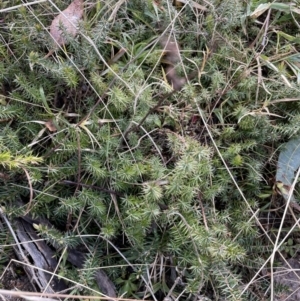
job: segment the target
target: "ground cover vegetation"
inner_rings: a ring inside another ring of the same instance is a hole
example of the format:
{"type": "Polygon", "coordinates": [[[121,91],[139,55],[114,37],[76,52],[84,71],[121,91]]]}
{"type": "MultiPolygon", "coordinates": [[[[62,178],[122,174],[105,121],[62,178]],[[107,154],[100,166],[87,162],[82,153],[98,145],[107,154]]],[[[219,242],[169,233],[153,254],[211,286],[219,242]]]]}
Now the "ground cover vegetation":
{"type": "Polygon", "coordinates": [[[293,208],[285,217],[283,227],[278,228],[287,206],[278,189],[274,189],[278,153],[286,141],[299,135],[300,106],[299,101],[299,1],[274,1],[271,7],[266,1],[211,0],[179,1],[84,1],[84,12],[75,38],[61,25],[61,34],[65,40],[59,47],[53,43],[48,30],[53,19],[72,2],[67,0],[41,1],[25,6],[23,1],[11,0],[0,3],[0,81],[0,192],[3,223],[0,234],[2,271],[10,262],[14,240],[5,220],[14,228],[18,218],[25,217],[32,222],[33,229],[55,253],[58,264],[54,273],[65,279],[69,294],[102,296],[93,276],[100,267],[114,285],[117,296],[136,299],[159,300],[254,300],[268,300],[285,288],[275,284],[272,277],[273,267],[296,254],[299,239],[298,228],[288,231],[295,224],[293,208]],[[86,256],[79,269],[67,259],[74,249],[82,251],[86,256]],[[280,240],[283,246],[277,250],[274,246],[280,240]]]}

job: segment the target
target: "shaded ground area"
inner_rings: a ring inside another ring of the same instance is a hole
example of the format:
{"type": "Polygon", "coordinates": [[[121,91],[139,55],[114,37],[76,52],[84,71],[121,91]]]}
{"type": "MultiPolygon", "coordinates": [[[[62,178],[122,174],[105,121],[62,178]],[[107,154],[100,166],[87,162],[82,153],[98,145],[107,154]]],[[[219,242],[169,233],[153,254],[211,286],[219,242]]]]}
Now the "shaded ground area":
{"type": "MultiPolygon", "coordinates": [[[[34,290],[33,286],[27,276],[23,269],[15,264],[16,263],[11,263],[9,267],[2,273],[2,277],[0,280],[0,288],[2,289],[9,290],[33,292],[34,290]]],[[[3,301],[4,300],[17,301],[23,300],[22,298],[18,297],[1,296],[3,301]]]]}

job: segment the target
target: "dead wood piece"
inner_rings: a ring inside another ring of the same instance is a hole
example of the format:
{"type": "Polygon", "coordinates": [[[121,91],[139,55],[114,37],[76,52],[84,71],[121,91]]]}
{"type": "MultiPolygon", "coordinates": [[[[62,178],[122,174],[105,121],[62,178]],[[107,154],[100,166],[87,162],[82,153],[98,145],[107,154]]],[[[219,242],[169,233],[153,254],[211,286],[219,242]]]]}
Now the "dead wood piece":
{"type": "Polygon", "coordinates": [[[116,291],[115,287],[109,278],[107,275],[106,275],[107,274],[100,269],[96,271],[95,275],[95,279],[102,293],[110,297],[117,298],[115,290],[116,291]]]}
{"type": "Polygon", "coordinates": [[[275,269],[274,277],[274,281],[276,284],[280,284],[286,287],[287,290],[280,295],[275,297],[279,297],[275,300],[281,300],[296,301],[300,300],[300,292],[299,288],[300,276],[300,269],[299,258],[295,257],[297,258],[291,258],[282,263],[282,266],[275,269]]]}
{"type": "Polygon", "coordinates": [[[32,278],[38,279],[39,283],[37,283],[42,292],[53,293],[62,291],[67,289],[67,285],[62,281],[64,280],[59,280],[55,275],[53,278],[51,273],[55,270],[57,266],[57,262],[54,257],[54,253],[47,244],[43,241],[35,241],[40,239],[34,231],[31,225],[27,223],[21,219],[16,220],[16,233],[19,239],[22,246],[28,253],[29,261],[33,262],[32,266],[39,268],[37,269],[28,269],[28,273],[35,273],[35,275],[31,275],[31,279],[32,278]]]}
{"type": "MultiPolygon", "coordinates": [[[[105,272],[103,272],[100,267],[95,273],[95,279],[102,293],[110,297],[116,298],[116,290],[114,285],[105,272]]],[[[70,263],[79,268],[82,268],[85,260],[86,255],[74,249],[68,249],[68,255],[67,259],[70,263]]]]}
{"type": "MultiPolygon", "coordinates": [[[[102,271],[100,267],[95,273],[95,280],[99,288],[102,293],[109,297],[115,298],[117,296],[115,287],[113,283],[109,278],[104,271],[102,271]]],[[[67,261],[73,265],[78,268],[83,268],[86,258],[86,254],[74,249],[68,248],[67,253],[67,261]]],[[[39,218],[35,220],[28,215],[22,217],[24,223],[28,225],[30,229],[31,236],[35,239],[39,238],[31,226],[33,223],[46,225],[48,228],[52,228],[53,226],[49,221],[43,218],[39,218]]],[[[57,264],[55,259],[51,257],[53,257],[52,250],[44,243],[38,246],[39,250],[43,254],[43,257],[49,258],[48,262],[54,269],[57,264]]],[[[36,242],[37,244],[40,242],[36,242]]]]}

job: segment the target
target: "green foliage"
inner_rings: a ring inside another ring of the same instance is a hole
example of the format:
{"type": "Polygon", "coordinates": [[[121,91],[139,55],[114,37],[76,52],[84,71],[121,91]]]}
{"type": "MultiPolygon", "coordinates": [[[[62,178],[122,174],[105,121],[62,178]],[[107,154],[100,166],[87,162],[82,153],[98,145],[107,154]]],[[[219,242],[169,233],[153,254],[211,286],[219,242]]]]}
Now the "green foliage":
{"type": "Polygon", "coordinates": [[[53,228],[49,228],[45,225],[41,225],[33,224],[34,228],[38,231],[39,235],[43,237],[53,246],[58,248],[69,247],[73,248],[77,246],[79,243],[78,239],[75,238],[73,234],[67,233],[63,236],[59,231],[53,228]]]}
{"type": "Polygon", "coordinates": [[[12,155],[8,152],[4,153],[1,153],[0,156],[0,164],[4,167],[8,168],[8,169],[25,167],[32,164],[37,164],[41,162],[42,160],[43,159],[29,154],[25,155],[18,155],[14,156],[12,155]]]}
{"type": "MultiPolygon", "coordinates": [[[[248,300],[259,288],[251,286],[246,295],[242,293],[246,281],[270,254],[270,243],[260,239],[260,230],[254,211],[268,202],[260,197],[265,190],[266,180],[275,175],[276,166],[272,157],[284,140],[299,133],[300,105],[290,99],[298,99],[298,75],[294,60],[297,55],[296,22],[289,13],[272,11],[270,22],[285,34],[263,28],[249,17],[249,9],[244,2],[235,0],[211,1],[205,12],[194,7],[192,2],[180,8],[172,5],[170,1],[132,1],[117,7],[114,2],[93,4],[85,9],[85,17],[80,25],[80,35],[49,57],[45,57],[51,46],[50,39],[45,29],[50,24],[55,10],[49,1],[30,8],[23,7],[8,12],[4,22],[3,43],[0,50],[0,184],[6,187],[0,194],[7,212],[14,216],[24,214],[26,208],[17,208],[16,199],[33,202],[30,214],[49,218],[57,229],[36,225],[38,233],[60,251],[65,247],[74,247],[80,244],[98,252],[91,252],[80,275],[68,270],[63,274],[95,290],[93,267],[110,267],[108,273],[121,295],[137,298],[151,296],[150,286],[161,300],[167,295],[178,296],[182,300],[202,294],[230,300],[248,300]],[[170,85],[166,80],[161,61],[164,54],[159,41],[163,33],[178,41],[181,47],[181,60],[176,67],[179,76],[183,76],[196,69],[200,72],[188,82],[181,91],[164,96],[170,85]],[[262,32],[266,32],[270,41],[262,47],[263,39],[262,32]],[[30,185],[35,192],[32,201],[30,194],[30,185]],[[69,230],[63,232],[69,219],[69,230]],[[174,286],[176,278],[182,283],[174,286]],[[121,50],[126,52],[118,57],[121,50]]],[[[71,1],[56,1],[62,10],[71,1]]],[[[263,1],[252,1],[252,11],[263,1]]],[[[17,5],[19,1],[11,1],[10,6],[17,5]]]]}

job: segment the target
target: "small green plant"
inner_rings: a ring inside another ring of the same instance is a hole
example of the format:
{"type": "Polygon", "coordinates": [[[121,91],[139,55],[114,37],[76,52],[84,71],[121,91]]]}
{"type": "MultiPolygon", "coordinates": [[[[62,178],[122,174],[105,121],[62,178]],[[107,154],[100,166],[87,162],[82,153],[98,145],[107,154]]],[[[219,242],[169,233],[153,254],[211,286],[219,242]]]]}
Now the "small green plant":
{"type": "MultiPolygon", "coordinates": [[[[260,16],[251,15],[263,1],[244,2],[235,0],[207,1],[203,10],[198,0],[175,6],[169,1],[85,2],[84,18],[79,22],[79,34],[61,49],[45,58],[52,45],[47,29],[59,9],[63,10],[72,1],[47,1],[10,10],[3,19],[0,52],[0,160],[1,202],[10,218],[30,213],[34,217],[45,217],[54,225],[53,229],[36,224],[36,231],[61,253],[63,249],[82,245],[89,254],[84,271],[77,273],[70,266],[64,274],[74,281],[94,289],[93,268],[102,267],[116,286],[119,296],[159,300],[172,295],[182,301],[202,295],[208,298],[235,300],[259,300],[264,295],[265,283],[252,283],[252,278],[269,257],[273,244],[260,220],[259,211],[270,199],[261,197],[266,189],[272,187],[271,178],[276,174],[276,151],[285,140],[299,132],[298,121],[300,115],[297,62],[298,11],[268,7],[260,16]],[[174,67],[177,77],[187,82],[175,92],[166,72],[169,63],[161,41],[162,37],[178,42],[180,56],[174,67]],[[18,205],[17,200],[23,200],[24,207],[18,205]]],[[[3,3],[3,9],[19,4],[16,0],[3,3]]]]}

